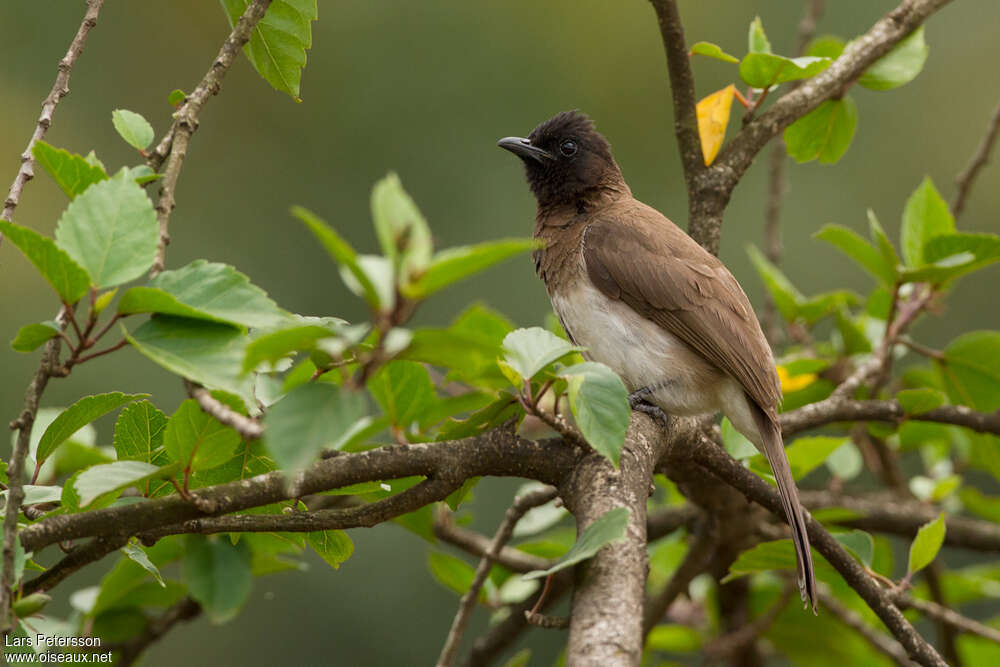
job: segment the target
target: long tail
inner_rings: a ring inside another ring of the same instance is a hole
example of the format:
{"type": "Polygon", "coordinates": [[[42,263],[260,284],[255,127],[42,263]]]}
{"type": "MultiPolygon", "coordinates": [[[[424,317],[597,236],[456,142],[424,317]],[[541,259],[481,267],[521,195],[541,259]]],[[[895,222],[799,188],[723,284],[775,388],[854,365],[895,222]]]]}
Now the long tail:
{"type": "Polygon", "coordinates": [[[787,521],[791,528],[797,559],[799,589],[803,602],[811,605],[815,614],[817,609],[816,584],[809,540],[802,508],[799,500],[798,491],[784,449],[780,428],[774,418],[767,414],[748,398],[762,442],[763,452],[768,460],[773,472],[787,521]]]}

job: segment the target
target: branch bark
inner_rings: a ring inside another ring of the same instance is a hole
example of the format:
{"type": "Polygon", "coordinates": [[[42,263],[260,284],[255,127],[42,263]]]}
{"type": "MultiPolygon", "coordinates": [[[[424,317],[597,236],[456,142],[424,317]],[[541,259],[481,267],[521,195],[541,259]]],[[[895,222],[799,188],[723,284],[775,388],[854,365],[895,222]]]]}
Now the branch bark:
{"type": "Polygon", "coordinates": [[[979,172],[989,162],[989,157],[1000,130],[1000,104],[998,104],[994,111],[988,124],[987,129],[982,141],[967,166],[956,178],[957,192],[951,207],[954,218],[959,218],[965,208],[966,203],[973,184],[979,172]]]}
{"type": "Polygon", "coordinates": [[[202,108],[209,98],[219,92],[223,78],[244,45],[248,41],[255,26],[264,15],[273,0],[253,0],[239,20],[224,43],[208,71],[191,94],[186,97],[179,110],[174,114],[175,120],[168,132],[150,155],[148,162],[153,169],[157,171],[166,160],[159,197],[156,207],[159,229],[159,241],[155,261],[149,273],[152,278],[164,269],[166,247],[169,243],[169,217],[175,205],[175,190],[190,139],[198,127],[198,117],[202,108]]]}

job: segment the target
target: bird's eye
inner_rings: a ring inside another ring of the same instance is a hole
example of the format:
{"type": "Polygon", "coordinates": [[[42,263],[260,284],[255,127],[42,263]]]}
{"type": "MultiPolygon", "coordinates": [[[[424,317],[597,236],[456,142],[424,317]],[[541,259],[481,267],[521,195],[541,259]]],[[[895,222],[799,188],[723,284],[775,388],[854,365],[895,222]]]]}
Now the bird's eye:
{"type": "Polygon", "coordinates": [[[560,145],[560,151],[563,156],[567,157],[571,157],[577,153],[578,147],[577,143],[572,140],[564,140],[560,145]]]}

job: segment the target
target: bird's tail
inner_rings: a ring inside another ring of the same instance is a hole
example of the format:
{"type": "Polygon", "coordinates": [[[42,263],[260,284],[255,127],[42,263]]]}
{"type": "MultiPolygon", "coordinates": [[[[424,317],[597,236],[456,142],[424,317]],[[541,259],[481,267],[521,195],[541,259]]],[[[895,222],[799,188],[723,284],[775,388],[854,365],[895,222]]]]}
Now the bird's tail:
{"type": "Polygon", "coordinates": [[[751,405],[757,427],[761,437],[763,452],[768,460],[773,472],[787,521],[791,528],[793,543],[796,551],[798,572],[798,584],[803,602],[811,606],[815,614],[817,606],[815,577],[809,541],[803,511],[799,500],[797,487],[790,468],[783,444],[780,428],[773,417],[767,414],[752,401],[748,401],[751,405]]]}

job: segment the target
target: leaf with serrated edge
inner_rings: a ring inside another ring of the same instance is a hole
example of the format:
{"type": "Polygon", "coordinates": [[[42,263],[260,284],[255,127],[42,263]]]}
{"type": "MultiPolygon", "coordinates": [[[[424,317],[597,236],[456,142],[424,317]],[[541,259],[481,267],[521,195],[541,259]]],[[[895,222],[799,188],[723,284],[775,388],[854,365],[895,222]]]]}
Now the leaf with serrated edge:
{"type": "Polygon", "coordinates": [[[582,362],[559,371],[559,375],[567,379],[570,407],[579,429],[586,440],[596,451],[609,460],[617,467],[631,416],[627,390],[620,377],[605,365],[594,362],[582,362]]]}
{"type": "Polygon", "coordinates": [[[74,304],[86,293],[91,283],[91,278],[86,270],[52,240],[30,229],[0,219],[0,234],[16,246],[50,284],[65,303],[74,304]]]}
{"type": "Polygon", "coordinates": [[[247,276],[229,265],[197,260],[180,269],[161,272],[146,285],[129,289],[119,302],[118,312],[124,314],[151,312],[259,328],[275,327],[289,320],[289,315],[275,304],[262,289],[252,284],[247,276]]]}
{"type": "Polygon", "coordinates": [[[167,423],[163,438],[165,449],[173,461],[180,463],[185,470],[207,470],[223,464],[230,460],[240,440],[239,434],[233,429],[220,423],[213,417],[202,411],[198,403],[193,398],[183,402],[167,423]]]}
{"type": "Polygon", "coordinates": [[[554,565],[546,570],[540,571],[536,570],[523,575],[523,579],[537,579],[566,568],[593,557],[601,548],[607,545],[624,539],[630,515],[628,508],[624,507],[619,507],[609,511],[595,521],[582,532],[570,550],[554,565]]]}
{"type": "Polygon", "coordinates": [[[155,478],[168,475],[171,469],[157,466],[139,461],[118,461],[110,463],[93,466],[75,475],[71,483],[78,496],[79,508],[85,508],[101,496],[117,492],[155,478]]]}
{"type": "MultiPolygon", "coordinates": [[[[254,69],[277,90],[287,93],[298,102],[302,70],[306,63],[306,50],[311,47],[311,22],[317,19],[317,0],[275,0],[255,27],[243,50],[254,69]]],[[[249,0],[222,0],[222,4],[231,26],[235,25],[250,4],[249,0]]]]}
{"type": "Polygon", "coordinates": [[[502,348],[505,362],[524,379],[530,379],[547,366],[572,352],[584,350],[576,346],[548,331],[539,327],[532,327],[513,331],[504,337],[502,348]]]}
{"type": "Polygon", "coordinates": [[[130,281],[142,275],[154,262],[159,236],[159,229],[152,203],[143,189],[123,169],[113,178],[94,184],[72,201],[61,216],[55,232],[56,243],[87,271],[95,287],[102,289],[130,281]]]}
{"type": "Polygon", "coordinates": [[[39,442],[36,454],[36,460],[39,466],[50,456],[55,449],[83,427],[101,416],[123,405],[140,398],[147,398],[150,394],[126,394],[118,392],[83,397],[64,411],[50,424],[43,434],[39,442]]]}
{"type": "Polygon", "coordinates": [[[52,177],[63,192],[72,199],[83,192],[91,185],[108,178],[103,168],[92,164],[83,157],[65,150],[56,148],[40,140],[35,142],[32,151],[35,159],[52,177]]]}

